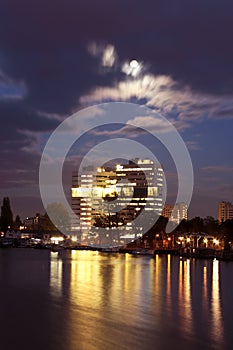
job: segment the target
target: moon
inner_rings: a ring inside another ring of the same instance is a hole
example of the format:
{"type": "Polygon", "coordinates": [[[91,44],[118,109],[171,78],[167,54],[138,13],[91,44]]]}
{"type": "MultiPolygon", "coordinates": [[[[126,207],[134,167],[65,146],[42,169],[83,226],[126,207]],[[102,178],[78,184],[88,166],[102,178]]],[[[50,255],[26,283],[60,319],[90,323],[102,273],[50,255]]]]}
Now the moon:
{"type": "Polygon", "coordinates": [[[139,64],[137,60],[134,59],[130,61],[130,67],[133,69],[137,68],[139,64]]]}

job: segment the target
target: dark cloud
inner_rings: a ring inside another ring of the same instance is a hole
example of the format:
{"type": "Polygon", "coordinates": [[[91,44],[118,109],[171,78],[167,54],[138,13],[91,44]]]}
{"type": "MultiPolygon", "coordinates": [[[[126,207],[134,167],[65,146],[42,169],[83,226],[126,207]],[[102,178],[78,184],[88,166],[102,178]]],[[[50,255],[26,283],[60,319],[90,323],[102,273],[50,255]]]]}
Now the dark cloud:
{"type": "MultiPolygon", "coordinates": [[[[58,124],[58,121],[44,117],[32,110],[26,108],[23,102],[11,102],[1,102],[0,107],[1,126],[0,133],[0,147],[1,167],[7,170],[12,174],[19,168],[23,168],[28,170],[35,169],[35,164],[39,165],[39,141],[38,137],[40,132],[49,132],[55,128],[58,124]]],[[[2,181],[0,186],[4,188],[5,182],[2,181]]]]}
{"type": "Polygon", "coordinates": [[[40,132],[49,131],[55,128],[58,124],[58,120],[46,117],[46,116],[32,109],[26,105],[25,101],[17,102],[7,101],[9,102],[4,102],[0,103],[0,115],[3,122],[3,128],[1,133],[3,138],[11,136],[7,132],[8,130],[12,131],[13,129],[18,130],[24,130],[35,131],[40,132]]]}
{"type": "Polygon", "coordinates": [[[110,1],[104,0],[96,2],[90,0],[74,1],[30,1],[2,0],[1,11],[2,15],[0,31],[2,62],[3,66],[9,74],[19,78],[24,78],[29,86],[29,95],[32,103],[42,105],[48,109],[55,111],[63,107],[63,111],[69,111],[71,106],[75,106],[79,95],[88,90],[95,80],[100,85],[107,82],[99,78],[95,69],[96,61],[85,49],[88,43],[93,40],[116,45],[121,60],[136,57],[150,64],[152,72],[165,74],[169,74],[182,84],[189,84],[195,89],[218,93],[233,92],[233,48],[231,44],[233,27],[232,17],[233,11],[233,4],[226,0],[220,1],[206,0],[204,4],[200,1],[145,1],[110,1]]]}
{"type": "MultiPolygon", "coordinates": [[[[97,86],[112,86],[123,77],[119,69],[108,71],[100,70],[100,58],[91,55],[87,48],[90,43],[113,44],[117,51],[119,64],[127,59],[136,58],[143,61],[152,73],[170,75],[181,89],[187,84],[195,91],[219,95],[233,95],[233,48],[232,43],[233,21],[233,3],[226,0],[214,0],[196,1],[177,0],[173,1],[107,0],[34,0],[0,0],[0,80],[7,91],[7,99],[0,100],[0,117],[1,121],[0,144],[1,167],[4,171],[0,172],[1,187],[22,186],[38,183],[38,169],[40,157],[38,146],[39,133],[54,131],[59,122],[58,118],[49,117],[46,113],[55,113],[65,117],[81,107],[79,103],[80,96],[86,95],[97,86]],[[14,95],[22,93],[21,99],[13,100],[11,94],[14,95]]],[[[217,117],[231,116],[231,109],[227,105],[217,117]]],[[[172,110],[172,117],[177,112],[172,110]]]]}

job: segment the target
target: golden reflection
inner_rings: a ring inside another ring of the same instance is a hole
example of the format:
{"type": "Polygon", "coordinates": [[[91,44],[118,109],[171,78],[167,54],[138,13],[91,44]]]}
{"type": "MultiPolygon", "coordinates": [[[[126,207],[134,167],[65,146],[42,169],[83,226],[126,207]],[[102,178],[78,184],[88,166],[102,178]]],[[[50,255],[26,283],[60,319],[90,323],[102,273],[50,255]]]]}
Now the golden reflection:
{"type": "Polygon", "coordinates": [[[167,257],[167,294],[168,300],[170,300],[171,294],[171,256],[170,253],[167,257]]]}
{"type": "Polygon", "coordinates": [[[185,290],[184,294],[185,304],[185,315],[189,325],[189,332],[193,331],[192,330],[192,312],[191,299],[191,295],[190,272],[190,260],[188,259],[187,258],[186,263],[184,266],[185,267],[184,272],[184,280],[185,290]]]}
{"type": "Polygon", "coordinates": [[[99,292],[101,289],[102,279],[100,275],[98,259],[98,253],[94,254],[88,251],[82,251],[72,250],[71,274],[70,287],[70,294],[71,300],[74,305],[79,305],[81,302],[84,307],[99,309],[101,306],[101,293],[99,292]]]}
{"type": "Polygon", "coordinates": [[[179,290],[179,301],[181,304],[183,297],[183,260],[180,260],[179,263],[179,288],[178,286],[179,290]]]}
{"type": "Polygon", "coordinates": [[[208,297],[207,280],[207,268],[205,265],[203,268],[203,296],[202,301],[203,303],[203,307],[207,313],[208,309],[208,297]]]}
{"type": "Polygon", "coordinates": [[[150,259],[149,271],[150,273],[149,281],[149,285],[150,291],[152,291],[153,294],[154,288],[154,280],[155,268],[154,259],[150,259]]]}
{"type": "Polygon", "coordinates": [[[222,344],[223,338],[223,328],[221,311],[220,298],[219,276],[219,261],[215,259],[213,261],[212,282],[212,300],[211,304],[212,310],[212,320],[213,334],[215,338],[215,340],[221,344],[222,344]]]}
{"type": "Polygon", "coordinates": [[[167,265],[166,274],[167,272],[166,281],[166,290],[167,288],[166,295],[166,308],[167,312],[166,313],[166,317],[170,319],[171,321],[172,317],[172,313],[173,307],[172,301],[171,288],[171,256],[169,253],[167,256],[167,265]]]}
{"type": "Polygon", "coordinates": [[[114,263],[112,273],[112,277],[110,283],[110,287],[108,292],[109,294],[109,301],[113,306],[116,300],[121,300],[122,306],[124,309],[124,305],[130,303],[131,294],[132,286],[134,282],[135,275],[132,266],[132,257],[127,253],[121,256],[121,259],[119,259],[117,264],[114,263]]]}
{"type": "Polygon", "coordinates": [[[125,261],[124,276],[124,290],[127,291],[129,290],[129,255],[127,252],[125,255],[125,261]]]}
{"type": "Polygon", "coordinates": [[[50,286],[51,294],[52,294],[56,297],[60,297],[62,294],[62,262],[58,257],[58,252],[51,252],[50,269],[50,286]]]}
{"type": "MultiPolygon", "coordinates": [[[[126,329],[135,329],[142,322],[148,322],[147,318],[150,314],[152,310],[161,310],[159,314],[163,314],[164,309],[162,303],[163,299],[161,275],[162,271],[161,260],[157,258],[157,268],[152,258],[149,263],[147,258],[141,257],[135,257],[130,254],[120,254],[116,257],[100,253],[77,251],[72,251],[70,293],[71,306],[69,312],[69,349],[76,350],[78,344],[80,349],[86,349],[88,343],[88,349],[111,349],[111,341],[115,342],[115,350],[120,345],[116,342],[121,341],[122,333],[126,329]],[[151,268],[155,273],[155,266],[158,274],[153,276],[158,282],[157,286],[161,293],[159,297],[154,294],[155,288],[151,283],[151,268]],[[104,333],[107,326],[108,334],[104,333]]],[[[155,326],[159,326],[161,318],[156,316],[155,326]]],[[[125,348],[129,348],[126,344],[125,348]]]]}
{"type": "Polygon", "coordinates": [[[160,255],[156,254],[155,259],[155,288],[156,294],[159,294],[159,256],[160,255]]]}
{"type": "MultiPolygon", "coordinates": [[[[149,260],[142,257],[135,257],[129,254],[107,255],[97,252],[72,250],[70,254],[71,259],[62,260],[57,253],[51,252],[50,271],[50,287],[54,297],[61,297],[63,292],[64,296],[69,298],[69,307],[67,307],[67,313],[69,328],[69,345],[66,349],[77,350],[77,342],[80,342],[80,350],[88,343],[88,349],[93,350],[97,348],[96,341],[103,341],[98,348],[104,348],[104,337],[103,333],[108,324],[113,324],[117,320],[120,327],[109,327],[110,337],[120,337],[122,330],[130,326],[133,330],[139,324],[145,322],[149,325],[152,319],[154,329],[159,329],[163,323],[171,325],[174,320],[179,320],[178,326],[183,338],[191,339],[195,336],[194,329],[195,319],[192,308],[192,292],[196,293],[195,284],[191,290],[191,279],[195,279],[196,267],[192,260],[178,260],[170,255],[161,257],[157,255],[149,260]],[[166,318],[164,318],[164,311],[166,311],[166,318]]],[[[207,315],[211,315],[210,323],[208,318],[208,330],[218,345],[223,343],[223,324],[220,299],[219,262],[214,259],[213,263],[211,292],[208,288],[208,271],[206,266],[198,272],[198,283],[203,272],[203,288],[202,286],[203,307],[207,315]],[[209,304],[210,293],[212,297],[210,305],[209,304]]],[[[193,304],[195,311],[195,296],[193,304]]]]}
{"type": "Polygon", "coordinates": [[[179,307],[180,319],[181,319],[183,323],[181,328],[183,329],[185,333],[189,336],[193,333],[192,311],[191,289],[191,285],[190,280],[191,279],[190,272],[191,269],[190,260],[188,259],[184,261],[180,259],[179,266],[179,307]]]}
{"type": "MultiPolygon", "coordinates": [[[[153,306],[156,311],[157,315],[163,315],[164,313],[164,309],[167,306],[163,304],[167,302],[167,297],[165,300],[163,291],[164,293],[163,287],[165,281],[166,284],[166,272],[164,273],[163,267],[164,261],[166,258],[162,256],[162,257],[157,254],[156,253],[153,267],[154,277],[154,286],[151,293],[152,293],[153,297],[153,306]],[[164,277],[164,282],[163,280],[164,277]]],[[[160,319],[156,318],[154,326],[159,328],[160,324],[160,319]]],[[[168,313],[167,316],[168,318],[168,313]]]]}

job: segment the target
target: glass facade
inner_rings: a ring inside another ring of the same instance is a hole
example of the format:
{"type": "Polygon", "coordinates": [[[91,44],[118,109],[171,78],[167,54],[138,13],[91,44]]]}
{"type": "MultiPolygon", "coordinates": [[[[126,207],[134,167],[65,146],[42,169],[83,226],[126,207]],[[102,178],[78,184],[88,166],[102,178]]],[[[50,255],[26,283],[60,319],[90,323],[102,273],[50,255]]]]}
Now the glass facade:
{"type": "Polygon", "coordinates": [[[148,210],[155,215],[161,215],[163,206],[163,193],[164,175],[163,170],[160,165],[156,164],[151,160],[133,159],[127,164],[119,164],[113,169],[97,168],[96,172],[84,170],[81,174],[73,173],[72,180],[72,208],[75,215],[72,222],[72,230],[82,242],[88,243],[92,236],[92,225],[105,227],[110,230],[109,235],[117,229],[118,235],[118,241],[127,239],[132,240],[141,235],[142,227],[135,227],[133,221],[140,214],[143,209],[148,210]]]}

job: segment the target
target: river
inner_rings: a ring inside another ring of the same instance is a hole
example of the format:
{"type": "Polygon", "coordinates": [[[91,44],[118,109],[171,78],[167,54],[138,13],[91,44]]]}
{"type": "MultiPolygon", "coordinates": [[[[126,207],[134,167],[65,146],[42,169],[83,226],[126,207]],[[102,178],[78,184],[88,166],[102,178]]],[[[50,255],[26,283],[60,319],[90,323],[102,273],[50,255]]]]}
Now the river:
{"type": "Polygon", "coordinates": [[[233,262],[199,259],[181,259],[176,256],[135,256],[128,254],[112,254],[90,251],[65,250],[60,252],[51,252],[47,250],[16,248],[5,248],[0,250],[0,346],[2,350],[124,350],[153,350],[182,349],[229,350],[233,348],[233,262]]]}

